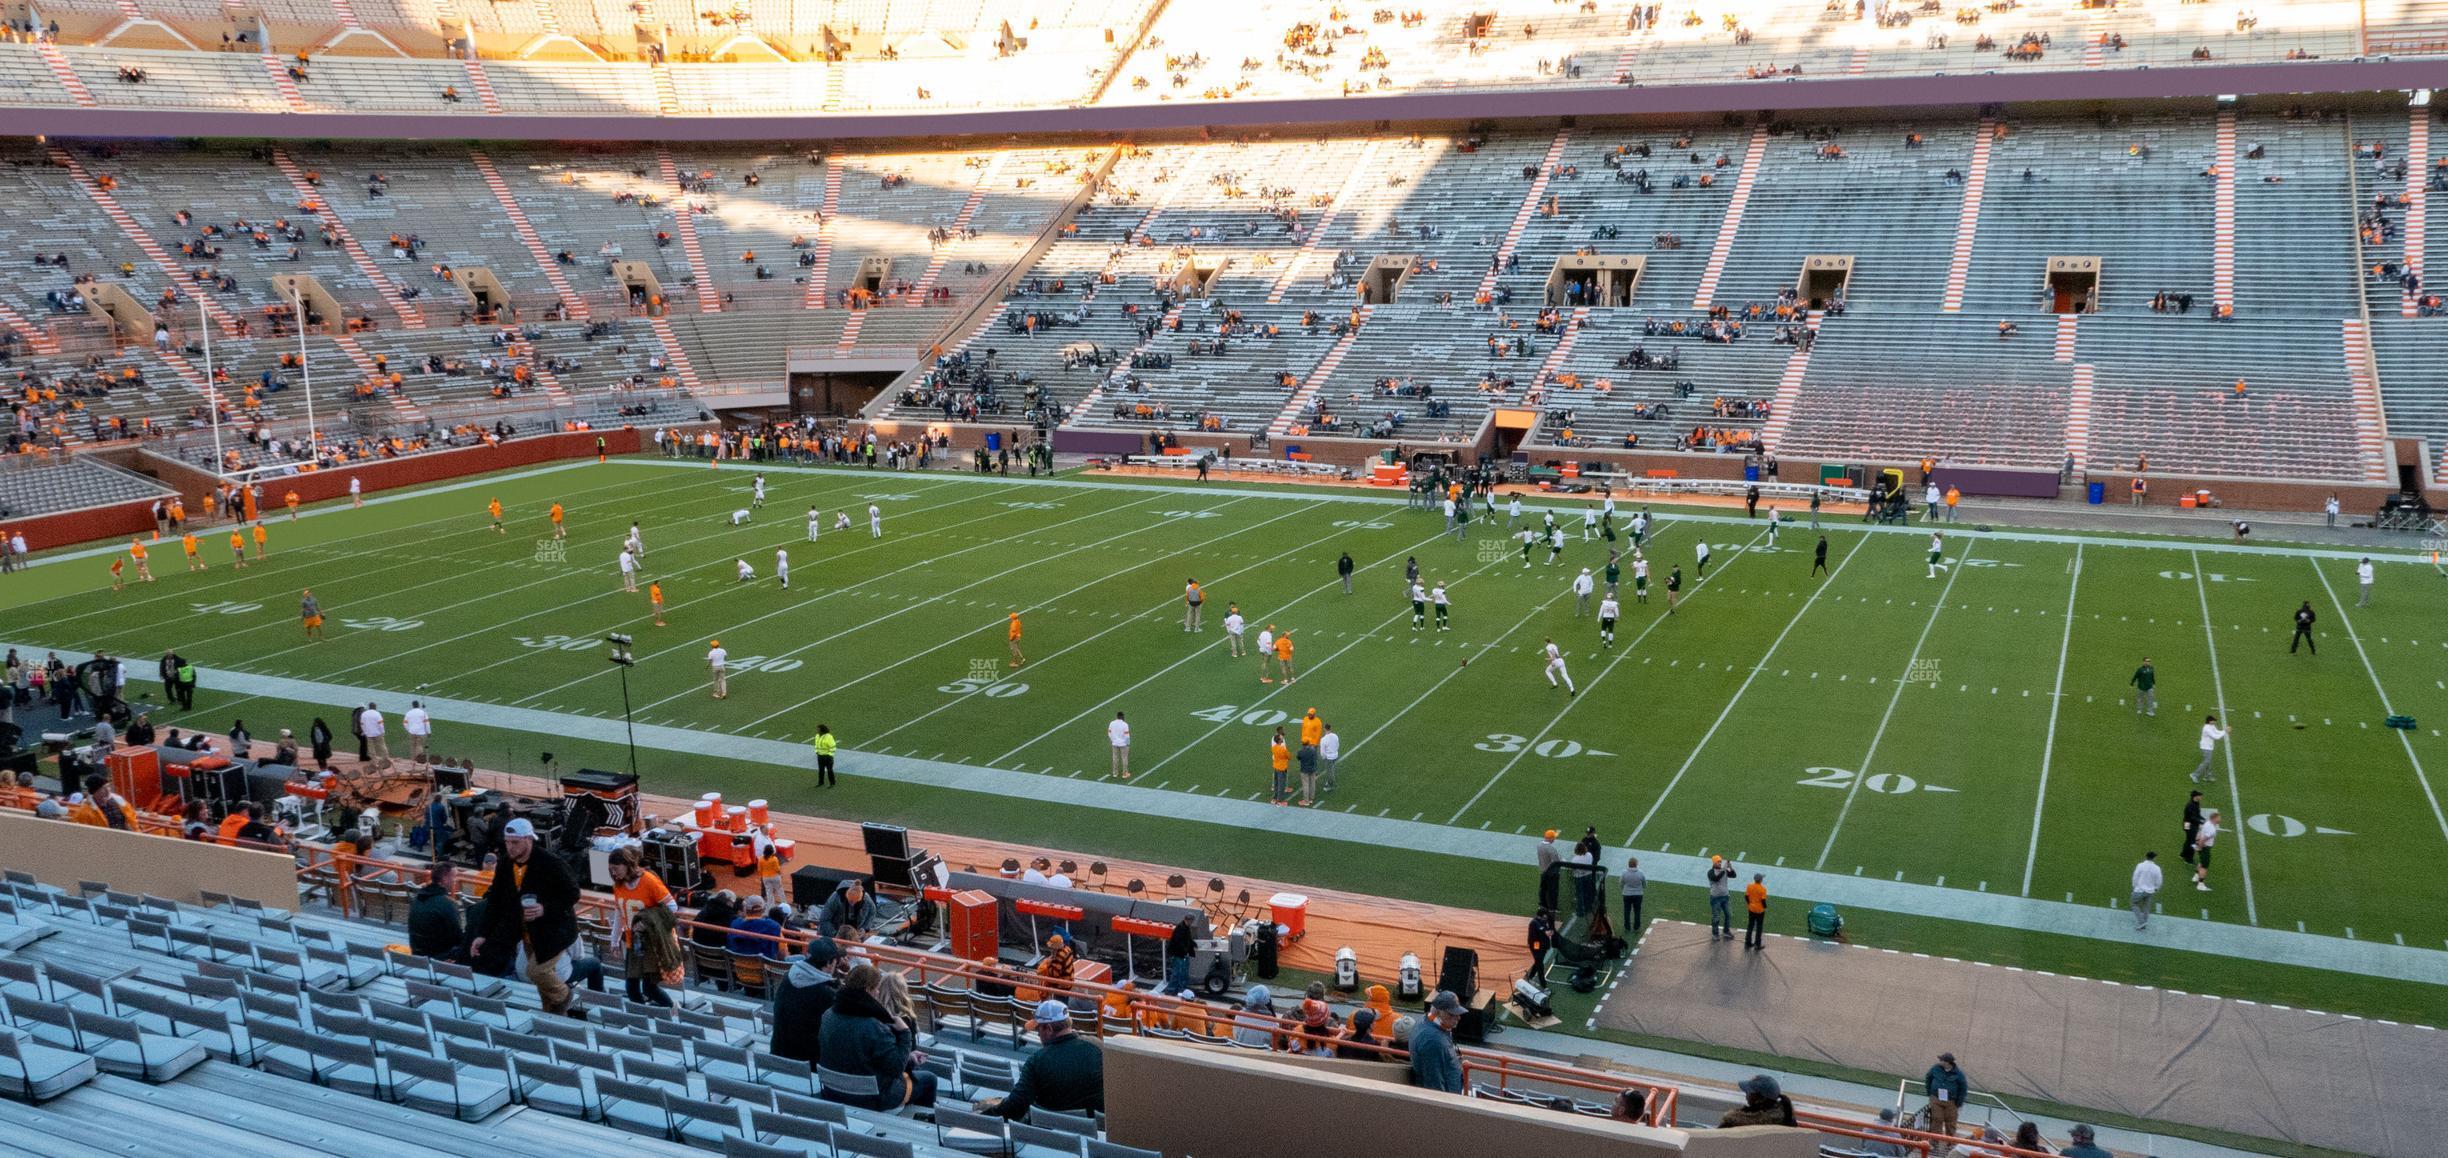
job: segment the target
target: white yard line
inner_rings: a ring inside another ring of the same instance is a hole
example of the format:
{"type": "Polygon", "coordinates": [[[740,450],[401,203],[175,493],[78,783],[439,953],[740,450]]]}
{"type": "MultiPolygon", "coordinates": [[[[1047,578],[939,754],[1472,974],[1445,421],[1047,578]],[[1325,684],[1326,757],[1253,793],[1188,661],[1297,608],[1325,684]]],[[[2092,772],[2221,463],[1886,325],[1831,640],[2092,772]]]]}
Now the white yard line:
{"type": "MultiPolygon", "coordinates": [[[[1339,761],[1350,761],[1358,750],[1398,722],[1465,669],[1465,664],[1457,664],[1405,706],[1391,715],[1365,736],[1342,750],[1339,761]]],[[[1482,658],[1547,609],[1570,593],[1568,587],[1526,611],[1522,617],[1472,654],[1469,659],[1474,660],[1482,658]]],[[[1645,542],[1655,542],[1667,532],[1664,528],[1647,535],[1645,542]]]]}
{"type": "MultiPolygon", "coordinates": [[[[928,648],[908,654],[890,664],[876,667],[832,688],[750,722],[747,726],[755,727],[799,710],[878,675],[992,629],[1003,621],[997,619],[949,638],[928,648]]],[[[1228,530],[1194,544],[1177,549],[1122,569],[1126,571],[1148,566],[1205,548],[1213,544],[1318,509],[1310,505],[1243,527],[1228,530]]],[[[1038,601],[1020,609],[1025,614],[1052,606],[1071,596],[1114,578],[1119,572],[1107,572],[1054,596],[1038,601]]],[[[1109,542],[1097,542],[1070,549],[1036,562],[1042,563],[1081,552],[1111,547],[1109,542]]],[[[1140,615],[1155,614],[1176,600],[1167,600],[1140,615]]],[[[988,582],[996,576],[957,588],[948,595],[988,582]]],[[[901,610],[906,611],[923,605],[931,599],[901,610]]],[[[1223,506],[1229,506],[1240,500],[1228,500],[1223,506]]]]}
{"type": "MultiPolygon", "coordinates": [[[[1450,825],[1456,823],[1508,774],[1510,770],[1548,738],[1565,716],[1581,701],[1573,694],[1553,717],[1515,751],[1510,759],[1446,822],[1450,825]]],[[[1647,636],[1670,617],[1666,612],[1660,612],[1584,686],[1593,692],[1603,679],[1635,651],[1647,636]]],[[[1749,555],[1765,536],[1764,530],[1757,533],[1731,558],[1720,567],[1719,576],[1699,578],[1694,584],[1689,596],[1679,602],[1686,605],[1695,600],[1700,592],[1729,568],[1749,555]]]]}
{"type": "MultiPolygon", "coordinates": [[[[1214,646],[1203,642],[1181,658],[1098,702],[1006,752],[984,763],[988,766],[999,766],[1012,757],[1068,728],[1144,686],[1211,652],[1214,646]]],[[[1122,622],[1070,645],[1046,657],[1050,660],[1136,621],[1127,619],[1122,622]]],[[[963,696],[882,733],[877,738],[890,735],[959,703],[963,696]]],[[[1283,606],[1294,606],[1318,592],[1341,586],[1339,578],[1295,597],[1283,606]]],[[[1445,536],[1440,532],[1399,550],[1406,554],[1445,536]]],[[[1376,568],[1392,561],[1391,555],[1354,570],[1355,574],[1376,568]]],[[[1229,578],[1243,572],[1237,571],[1224,577],[1229,578]]],[[[1044,661],[1029,661],[1033,665],[1044,661]]]]}
{"type": "MultiPolygon", "coordinates": [[[[1376,626],[1355,635],[1353,639],[1315,663],[1307,665],[1306,671],[1312,675],[1328,666],[1334,660],[1411,613],[1407,599],[1399,609],[1376,626]]],[[[1233,720],[1217,724],[1138,774],[1150,775],[1213,737],[1227,727],[1232,726],[1233,720]]],[[[1494,567],[1510,561],[1510,555],[1500,555],[1454,581],[1449,587],[1456,587],[1494,567]]],[[[1260,706],[1288,689],[1289,681],[1278,681],[1243,709],[1260,706]]],[[[1338,581],[1319,586],[1318,590],[1340,586],[1338,581]]]]}
{"type": "MultiPolygon", "coordinates": [[[[583,566],[538,580],[481,593],[476,596],[429,609],[406,609],[390,602],[410,592],[441,585],[466,585],[472,571],[453,571],[443,565],[459,555],[419,557],[398,565],[336,577],[335,581],[344,583],[362,577],[408,567],[450,571],[442,577],[370,594],[331,598],[329,586],[322,601],[327,618],[339,618],[341,608],[353,605],[402,618],[422,618],[477,603],[489,602],[508,594],[567,579],[573,575],[593,573],[593,568],[583,566]]],[[[294,617],[284,616],[265,622],[257,622],[222,634],[181,642],[180,647],[196,652],[208,644],[262,630],[297,627],[294,617]]],[[[261,663],[314,646],[309,642],[252,657],[250,662],[261,663]]],[[[722,532],[679,541],[684,545],[716,538],[741,529],[728,527],[722,532]]],[[[154,630],[156,624],[114,632],[103,639],[154,630]]],[[[384,662],[438,645],[428,644],[384,657],[384,662]]],[[[467,633],[441,642],[451,642],[480,632],[467,633]]],[[[573,604],[564,604],[548,610],[561,610],[573,604]]]]}
{"type": "Polygon", "coordinates": [[[2233,720],[2229,717],[2215,642],[2215,629],[2208,603],[2198,551],[2190,554],[2204,627],[2214,694],[2221,719],[2229,723],[2230,733],[2225,743],[2225,758],[2235,823],[2221,830],[2235,837],[2239,872],[2243,883],[2248,922],[2257,926],[2257,911],[2250,872],[2244,809],[2234,752],[2233,720]]]}
{"type": "MultiPolygon", "coordinates": [[[[415,531],[447,523],[471,521],[474,515],[456,514],[412,524],[342,537],[289,551],[271,566],[285,571],[290,560],[304,558],[306,566],[320,568],[394,549],[403,544],[426,547],[439,540],[415,538],[415,531]],[[331,555],[313,554],[337,545],[375,537],[389,541],[382,548],[331,555]]],[[[251,577],[237,572],[225,580],[207,580],[192,588],[183,584],[155,596],[115,602],[95,610],[60,616],[45,622],[46,629],[96,616],[118,616],[156,602],[190,602],[196,595],[247,582],[261,582],[261,572],[251,577]]],[[[35,565],[71,558],[116,554],[126,548],[114,544],[106,548],[95,548],[69,556],[53,556],[35,561],[35,565]]],[[[367,506],[410,499],[458,488],[444,487],[369,499],[367,506]]],[[[613,489],[652,486],[652,479],[633,479],[627,482],[573,492],[572,497],[613,489]]],[[[429,556],[367,572],[373,574],[410,566],[432,567],[439,559],[429,556]]],[[[305,518],[324,517],[348,513],[350,508],[334,505],[303,513],[305,518]]],[[[82,591],[25,604],[22,611],[87,594],[82,591]]],[[[471,525],[467,531],[445,532],[448,537],[489,532],[489,525],[471,525]]],[[[152,552],[167,568],[174,563],[183,564],[183,556],[175,560],[157,548],[152,552]]],[[[239,524],[216,523],[208,533],[223,533],[239,524]]],[[[176,538],[165,538],[161,541],[176,547],[176,538]]],[[[540,470],[515,477],[546,473],[540,470]]],[[[266,522],[286,522],[276,517],[266,522]]]]}
{"type": "Polygon", "coordinates": [[[1635,840],[1661,809],[1672,792],[1694,765],[1710,741],[1735,708],[1761,671],[1766,670],[1776,651],[1828,587],[1833,586],[1850,562],[1872,538],[1864,534],[1798,609],[1738,688],[1627,838],[1627,844],[1635,840]]]}
{"type": "MultiPolygon", "coordinates": [[[[562,613],[599,599],[628,594],[614,587],[477,628],[389,653],[380,658],[330,672],[328,676],[338,676],[380,664],[393,663],[404,657],[503,630],[526,619],[562,613]]],[[[505,595],[577,577],[600,577],[596,567],[581,565],[539,580],[487,591],[469,598],[428,610],[410,610],[400,617],[422,618],[468,605],[495,601],[505,595]]],[[[711,533],[676,540],[658,550],[673,551],[697,544],[726,538],[732,535],[768,529],[774,525],[749,523],[741,526],[723,526],[711,533]]],[[[457,680],[537,653],[532,651],[523,651],[504,660],[451,673],[450,680],[457,680]]],[[[310,642],[297,644],[256,657],[251,662],[262,663],[317,646],[310,642]]],[[[697,570],[712,570],[726,565],[717,555],[716,559],[696,567],[656,573],[666,576],[687,574],[697,570]]],[[[463,573],[435,582],[466,582],[469,576],[463,573]]],[[[966,499],[957,499],[922,509],[928,510],[957,505],[966,499]]],[[[393,592],[371,598],[377,603],[399,593],[393,592]]],[[[403,610],[385,605],[380,608],[388,614],[403,610]]],[[[326,605],[326,616],[336,615],[331,605],[326,605]]]]}
{"type": "Polygon", "coordinates": [[[1868,780],[1875,756],[1906,688],[1912,686],[1909,677],[1957,579],[1969,568],[1968,563],[1978,543],[1967,543],[1963,554],[1957,558],[1901,673],[1895,681],[1888,704],[1882,715],[1860,765],[1855,769],[1837,818],[1812,870],[1823,871],[1863,783],[1868,780]]]}
{"type": "Polygon", "coordinates": [[[2029,896],[2040,841],[2045,801],[2052,765],[2054,740],[2063,698],[2063,684],[2075,611],[2075,602],[2082,570],[2082,547],[2078,544],[2071,565],[2072,574],[2061,637],[2061,648],[2051,695],[2051,707],[2027,852],[2027,861],[2021,888],[2022,895],[2029,896]]]}
{"type": "MultiPolygon", "coordinates": [[[[1084,548],[1072,548],[1057,554],[1025,561],[949,591],[915,602],[775,655],[773,659],[788,658],[963,591],[1005,577],[1018,570],[1073,553],[1084,548]]],[[[949,552],[928,556],[891,572],[858,582],[843,590],[855,589],[904,572],[930,566],[976,551],[991,550],[1034,535],[1135,507],[1153,499],[1099,510],[949,552]]],[[[641,658],[650,659],[707,643],[725,633],[736,633],[753,625],[801,609],[802,604],[794,604],[707,633],[641,658]]],[[[606,668],[522,698],[514,703],[526,703],[607,674],[606,668]]],[[[640,713],[711,687],[711,678],[635,709],[640,713]]]]}
{"type": "MultiPolygon", "coordinates": [[[[2309,561],[2336,609],[2349,639],[2357,651],[2378,695],[2385,715],[2396,714],[2386,691],[2361,642],[2359,634],[2354,630],[2348,610],[2324,572],[2315,561],[2309,561]]],[[[2390,729],[2397,734],[2444,836],[2448,838],[2448,814],[2443,813],[2441,803],[2411,743],[2409,729],[2390,729]]]]}

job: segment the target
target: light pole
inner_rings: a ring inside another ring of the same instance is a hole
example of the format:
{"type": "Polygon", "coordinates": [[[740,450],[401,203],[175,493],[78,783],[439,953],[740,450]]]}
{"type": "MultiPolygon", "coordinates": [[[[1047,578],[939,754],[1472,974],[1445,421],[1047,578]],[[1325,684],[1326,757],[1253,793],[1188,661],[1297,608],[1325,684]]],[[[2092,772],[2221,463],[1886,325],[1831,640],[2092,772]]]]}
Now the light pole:
{"type": "Polygon", "coordinates": [[[633,640],[629,635],[616,633],[607,636],[605,641],[613,647],[607,660],[619,668],[623,698],[624,720],[627,731],[629,756],[629,772],[634,782],[638,774],[634,727],[627,673],[637,662],[631,650],[633,640]]]}

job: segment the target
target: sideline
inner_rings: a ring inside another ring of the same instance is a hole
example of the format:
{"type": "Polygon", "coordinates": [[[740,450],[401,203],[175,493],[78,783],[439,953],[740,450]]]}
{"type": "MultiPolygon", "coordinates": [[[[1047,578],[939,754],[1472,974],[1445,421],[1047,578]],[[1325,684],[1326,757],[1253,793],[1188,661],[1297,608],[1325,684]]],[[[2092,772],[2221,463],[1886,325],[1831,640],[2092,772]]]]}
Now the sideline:
{"type": "MultiPolygon", "coordinates": [[[[2126,944],[2144,942],[2178,950],[2392,980],[2448,985],[2448,951],[2162,915],[2137,934],[2127,910],[1762,865],[1777,872],[1781,894],[1794,899],[2126,944]]],[[[1193,794],[1083,777],[1078,779],[844,750],[840,773],[1005,797],[1483,860],[1531,873],[1535,837],[1343,812],[1276,808],[1262,801],[1193,794]]],[[[614,744],[626,743],[623,721],[469,701],[424,697],[434,720],[614,744]]],[[[810,752],[800,743],[640,723],[635,728],[638,745],[662,751],[793,767],[811,764],[810,752]]],[[[410,693],[216,669],[201,669],[211,687],[261,697],[312,703],[355,703],[376,694],[410,693]]],[[[1634,849],[1657,882],[1698,884],[1704,877],[1706,857],[1634,849]]],[[[36,643],[0,642],[29,654],[51,650],[36,643]]],[[[90,653],[63,650],[62,658],[81,663],[90,653]]],[[[2104,868],[2121,881],[2123,866],[2104,868]]]]}

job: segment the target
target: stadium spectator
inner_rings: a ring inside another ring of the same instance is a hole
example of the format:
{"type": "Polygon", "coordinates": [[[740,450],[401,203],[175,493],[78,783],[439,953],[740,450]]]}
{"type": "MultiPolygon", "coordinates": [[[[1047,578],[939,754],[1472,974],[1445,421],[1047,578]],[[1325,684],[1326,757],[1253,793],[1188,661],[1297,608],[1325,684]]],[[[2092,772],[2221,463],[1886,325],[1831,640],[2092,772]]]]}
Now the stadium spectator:
{"type": "Polygon", "coordinates": [[[310,749],[318,765],[318,771],[330,771],[334,734],[322,717],[315,717],[310,725],[309,734],[310,749]]]}
{"type": "Polygon", "coordinates": [[[1456,1094],[1464,1093],[1462,1072],[1451,1033],[1460,1020],[1462,1005],[1458,997],[1449,991],[1440,990],[1434,996],[1424,1018],[1413,1028],[1409,1043],[1413,1083],[1422,1088],[1456,1094]]]}
{"type": "Polygon", "coordinates": [[[524,817],[511,820],[502,831],[499,865],[484,896],[485,914],[469,947],[472,956],[496,976],[507,972],[522,945],[526,952],[526,977],[536,986],[544,1013],[560,1015],[571,1001],[569,951],[577,939],[578,886],[567,866],[551,853],[538,851],[533,823],[524,817]]]}
{"type": "Polygon", "coordinates": [[[409,950],[416,955],[438,960],[460,961],[463,941],[462,919],[455,894],[456,866],[448,861],[436,861],[426,882],[413,897],[408,917],[409,950]]]}
{"type": "Polygon", "coordinates": [[[1342,1036],[1334,1047],[1333,1056],[1342,1060],[1383,1061],[1389,1058],[1380,1048],[1390,1044],[1376,1026],[1381,1016],[1376,1008],[1364,1007],[1353,1012],[1342,1036]]]}
{"type": "Polygon", "coordinates": [[[934,1104],[937,1082],[934,1073],[912,1067],[916,1057],[898,1047],[894,1031],[897,1020],[880,998],[881,973],[872,964],[858,964],[843,978],[838,996],[823,1018],[818,1065],[829,1072],[821,1094],[828,1100],[866,1109],[896,1110],[905,1107],[929,1107],[934,1104]]]}
{"type": "Polygon", "coordinates": [[[777,1056],[815,1064],[819,1057],[822,1023],[841,991],[836,972],[843,955],[833,941],[820,938],[809,941],[802,954],[792,959],[779,986],[775,987],[773,1032],[769,1050],[777,1056]]]}
{"type": "Polygon", "coordinates": [[[1638,1087],[1622,1090],[1610,1104],[1609,1117],[1615,1120],[1636,1123],[1643,1122],[1647,1111],[1647,1093],[1638,1087]]]}
{"type": "Polygon", "coordinates": [[[690,940],[697,946],[718,950],[727,947],[729,926],[738,916],[738,895],[726,889],[713,892],[700,908],[690,930],[690,940]]]}
{"type": "Polygon", "coordinates": [[[782,926],[769,916],[766,901],[760,896],[750,896],[741,901],[740,916],[730,924],[732,932],[728,940],[728,950],[739,955],[763,957],[777,962],[784,959],[783,944],[780,937],[782,926]]]}
{"type": "Polygon", "coordinates": [[[1539,873],[1537,909],[1553,911],[1559,905],[1563,855],[1556,845],[1557,830],[1547,829],[1535,850],[1539,873]]]}
{"type": "Polygon", "coordinates": [[[1021,1066],[1018,1082],[1008,1097],[979,1104],[980,1111],[1013,1121],[1026,1121],[1031,1108],[1041,1106],[1050,1111],[1078,1114],[1103,1113],[1104,1103],[1101,1048],[1076,1032],[1066,1003],[1050,998],[1037,1005],[1031,1025],[1042,1047],[1021,1066]]]}
{"type": "Polygon", "coordinates": [[[1879,1109],[1877,1125],[1866,1128],[1864,1132],[1871,1136],[1860,1143],[1857,1151],[1865,1158],[1902,1158],[1914,1152],[1907,1147],[1896,1127],[1897,1110],[1890,1106],[1879,1109]]]}
{"type": "Polygon", "coordinates": [[[1284,1039],[1279,1030],[1270,989],[1264,985],[1251,985],[1245,991],[1240,1012],[1232,1021],[1232,1039],[1237,1044],[1248,1048],[1275,1050],[1283,1047],[1284,1039]]]}
{"type": "Polygon", "coordinates": [[[85,777],[83,799],[75,803],[67,817],[74,823],[124,830],[130,830],[130,811],[125,802],[115,795],[107,778],[99,774],[92,774],[85,777]]]}
{"type": "Polygon", "coordinates": [[[643,868],[640,855],[634,846],[617,848],[608,857],[607,872],[613,883],[613,894],[620,905],[627,938],[623,959],[628,1000],[670,1008],[675,1002],[661,990],[664,979],[677,977],[685,964],[677,933],[677,903],[659,876],[643,868]]]}
{"type": "Polygon", "coordinates": [[[1924,1075],[1925,1091],[1929,1100],[1925,1111],[1930,1131],[1954,1137],[1958,1123],[1960,1108],[1969,1092],[1968,1082],[1951,1052],[1942,1052],[1924,1075]]]}
{"type": "Polygon", "coordinates": [[[1764,923],[1769,891],[1764,886],[1764,873],[1755,873],[1753,880],[1745,889],[1746,918],[1745,949],[1764,949],[1764,923]]]}
{"type": "Polygon", "coordinates": [[[1792,1127],[1796,1125],[1792,1101],[1782,1093],[1778,1079],[1761,1072],[1739,1083],[1738,1088],[1745,1096],[1745,1105],[1725,1111],[1719,1123],[1720,1128],[1764,1125],[1792,1127]]]}
{"type": "Polygon", "coordinates": [[[2111,1152],[2097,1145],[2094,1128],[2086,1124],[2076,1124],[2069,1129],[2069,1144],[2060,1152],[2060,1158],[2112,1158],[2111,1152]]]}
{"type": "Polygon", "coordinates": [[[842,882],[819,909],[816,922],[819,935],[837,940],[863,940],[872,914],[872,905],[867,896],[862,882],[854,879],[842,882]]]}

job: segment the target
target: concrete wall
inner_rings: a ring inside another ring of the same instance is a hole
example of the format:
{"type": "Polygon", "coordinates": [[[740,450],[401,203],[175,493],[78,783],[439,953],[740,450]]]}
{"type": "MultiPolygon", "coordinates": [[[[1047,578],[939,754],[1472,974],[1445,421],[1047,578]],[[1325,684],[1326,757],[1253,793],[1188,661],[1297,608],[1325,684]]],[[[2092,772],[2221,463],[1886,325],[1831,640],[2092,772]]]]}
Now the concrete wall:
{"type": "Polygon", "coordinates": [[[78,880],[101,880],[120,891],[149,894],[181,902],[198,902],[200,888],[261,901],[268,906],[295,910],[297,903],[295,861],[286,854],[134,833],[38,818],[22,812],[0,812],[0,867],[26,872],[47,884],[74,891],[78,880]]]}
{"type": "Polygon", "coordinates": [[[1658,1158],[1677,1154],[1711,1158],[1815,1158],[1818,1135],[1808,1131],[1768,1127],[1698,1131],[1645,1127],[1496,1101],[1458,1097],[1389,1083],[1378,1073],[1334,1072],[1363,1062],[1294,1067],[1252,1052],[1137,1038],[1114,1038],[1104,1042],[1108,1137],[1117,1143],[1203,1158],[1277,1158],[1292,1153],[1475,1154],[1537,1154],[1545,1158],[1658,1158]]]}

